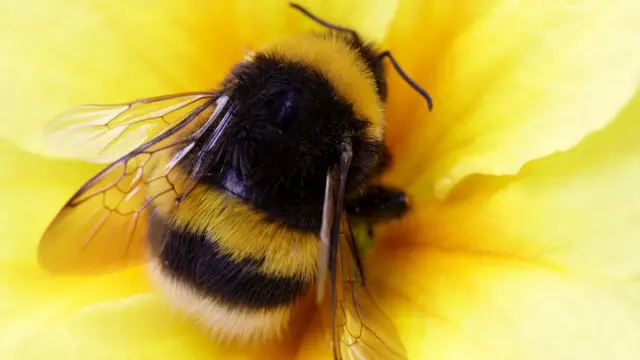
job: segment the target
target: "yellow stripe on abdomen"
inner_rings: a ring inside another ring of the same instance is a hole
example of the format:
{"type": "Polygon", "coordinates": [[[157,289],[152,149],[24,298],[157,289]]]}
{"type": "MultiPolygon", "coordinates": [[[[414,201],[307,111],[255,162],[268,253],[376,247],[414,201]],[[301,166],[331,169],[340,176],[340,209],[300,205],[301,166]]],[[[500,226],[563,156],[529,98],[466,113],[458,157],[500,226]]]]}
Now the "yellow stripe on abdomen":
{"type": "Polygon", "coordinates": [[[268,340],[279,337],[289,322],[294,304],[286,304],[275,308],[259,309],[252,309],[223,302],[213,297],[205,296],[188,283],[177,279],[165,270],[158,259],[153,259],[148,266],[153,281],[161,287],[169,301],[183,312],[196,319],[201,326],[218,338],[233,339],[240,342],[245,342],[259,340],[268,340]]]}
{"type": "MultiPolygon", "coordinates": [[[[233,196],[199,183],[180,206],[174,216],[173,226],[194,233],[204,233],[215,239],[220,251],[230,255],[236,262],[247,258],[262,259],[260,270],[266,274],[278,276],[298,276],[307,280],[315,279],[319,247],[318,237],[312,233],[303,233],[266,220],[264,216],[233,196]]],[[[173,206],[173,200],[169,197],[160,197],[154,201],[154,208],[165,220],[173,206]]]]}

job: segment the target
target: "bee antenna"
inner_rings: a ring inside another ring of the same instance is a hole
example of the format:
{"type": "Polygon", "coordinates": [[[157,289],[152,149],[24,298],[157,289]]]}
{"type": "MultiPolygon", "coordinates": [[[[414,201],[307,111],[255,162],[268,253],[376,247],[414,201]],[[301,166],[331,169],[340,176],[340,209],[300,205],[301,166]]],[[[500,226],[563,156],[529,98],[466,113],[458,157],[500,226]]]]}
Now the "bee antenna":
{"type": "Polygon", "coordinates": [[[378,55],[378,59],[382,60],[385,57],[389,59],[397,73],[417,92],[427,101],[428,107],[431,112],[433,105],[432,100],[429,94],[421,87],[407,75],[397,62],[389,50],[385,50],[387,51],[382,52],[378,55]]]}
{"type": "MultiPolygon", "coordinates": [[[[432,100],[429,94],[406,74],[397,62],[389,50],[381,52],[378,56],[378,59],[381,60],[386,57],[390,60],[397,73],[417,92],[426,100],[430,111],[432,110],[433,106],[432,100]]],[[[289,5],[302,13],[313,21],[327,28],[337,31],[349,33],[359,45],[362,43],[356,31],[352,29],[333,24],[321,19],[297,3],[290,2],[289,5]]]]}
{"type": "Polygon", "coordinates": [[[333,24],[325,20],[321,19],[300,5],[296,3],[290,2],[289,5],[302,13],[313,21],[327,28],[337,31],[349,33],[359,44],[360,40],[356,31],[352,29],[333,24]]]}

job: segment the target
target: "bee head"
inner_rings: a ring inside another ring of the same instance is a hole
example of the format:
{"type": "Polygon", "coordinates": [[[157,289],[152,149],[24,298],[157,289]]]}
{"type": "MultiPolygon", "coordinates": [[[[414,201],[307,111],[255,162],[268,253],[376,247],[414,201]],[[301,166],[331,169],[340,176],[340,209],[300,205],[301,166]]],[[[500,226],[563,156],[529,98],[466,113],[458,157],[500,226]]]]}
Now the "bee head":
{"type": "Polygon", "coordinates": [[[327,169],[339,162],[345,141],[350,140],[353,148],[353,158],[348,175],[347,193],[355,193],[364,187],[377,162],[382,146],[381,137],[371,136],[372,121],[358,116],[351,101],[338,93],[331,82],[320,71],[301,63],[287,60],[274,55],[257,54],[252,61],[239,65],[233,73],[233,78],[227,85],[237,106],[225,134],[224,147],[226,168],[223,172],[232,174],[235,183],[242,185],[244,197],[260,207],[271,207],[270,214],[277,210],[302,212],[301,208],[310,207],[316,208],[323,203],[327,169]]]}

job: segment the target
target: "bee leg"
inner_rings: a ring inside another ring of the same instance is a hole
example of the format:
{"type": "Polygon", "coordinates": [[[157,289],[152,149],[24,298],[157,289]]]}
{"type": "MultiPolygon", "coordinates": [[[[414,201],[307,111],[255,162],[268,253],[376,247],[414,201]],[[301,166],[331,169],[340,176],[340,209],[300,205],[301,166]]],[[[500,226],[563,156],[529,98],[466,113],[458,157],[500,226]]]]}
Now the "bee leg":
{"type": "Polygon", "coordinates": [[[374,225],[381,222],[397,219],[407,212],[409,208],[407,197],[404,192],[400,190],[382,186],[371,186],[362,197],[348,201],[345,206],[349,219],[349,224],[356,243],[357,252],[365,252],[375,244],[374,225]]]}
{"type": "Polygon", "coordinates": [[[348,201],[346,208],[348,214],[354,217],[362,219],[368,222],[376,222],[396,219],[405,214],[409,208],[409,206],[406,194],[401,190],[383,186],[376,185],[369,188],[361,197],[348,201]]]}

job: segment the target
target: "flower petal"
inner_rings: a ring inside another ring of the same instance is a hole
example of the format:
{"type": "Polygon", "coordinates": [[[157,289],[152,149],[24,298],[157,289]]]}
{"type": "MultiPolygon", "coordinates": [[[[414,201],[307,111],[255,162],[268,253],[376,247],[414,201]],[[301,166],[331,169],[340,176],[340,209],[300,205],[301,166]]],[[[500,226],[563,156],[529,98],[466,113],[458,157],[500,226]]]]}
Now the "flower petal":
{"type": "MultiPolygon", "coordinates": [[[[241,59],[247,48],[254,48],[274,38],[319,26],[289,8],[286,2],[261,1],[247,2],[192,0],[182,2],[154,0],[153,5],[143,1],[89,1],[69,0],[62,4],[40,0],[24,1],[6,1],[0,4],[0,20],[4,30],[0,36],[0,68],[5,69],[0,96],[4,122],[0,128],[0,138],[11,140],[31,150],[47,152],[40,133],[42,124],[69,107],[86,103],[112,103],[132,101],[139,98],[179,92],[209,89],[216,86],[233,64],[241,59]]],[[[357,28],[376,39],[385,36],[386,27],[395,12],[396,1],[378,0],[374,3],[361,1],[347,3],[310,1],[303,2],[310,10],[324,18],[357,28]]]]}
{"type": "Polygon", "coordinates": [[[58,161],[46,160],[19,150],[6,142],[0,141],[0,166],[2,170],[0,174],[0,200],[3,205],[0,209],[0,262],[4,263],[8,262],[35,265],[36,248],[40,237],[48,224],[68,199],[82,184],[99,171],[100,166],[58,161]]]}
{"type": "Polygon", "coordinates": [[[138,292],[144,287],[144,281],[136,271],[129,271],[117,276],[109,276],[91,281],[81,278],[53,278],[42,272],[36,264],[36,249],[39,238],[50,220],[73,192],[96,168],[92,166],[69,165],[61,162],[44,161],[1,142],[0,151],[3,155],[1,163],[3,171],[0,177],[0,198],[3,204],[0,214],[0,233],[2,237],[0,244],[0,315],[3,319],[0,329],[2,335],[2,349],[21,349],[20,343],[37,332],[39,326],[45,326],[66,316],[75,309],[90,305],[94,302],[125,296],[138,292]]]}
{"type": "Polygon", "coordinates": [[[405,154],[396,161],[395,180],[418,187],[422,192],[443,197],[462,179],[471,174],[507,175],[516,173],[527,162],[573,146],[590,133],[603,127],[612,120],[633,94],[640,78],[640,47],[631,46],[640,30],[640,3],[632,0],[602,1],[561,1],[525,2],[513,0],[493,0],[461,6],[457,3],[437,2],[402,2],[389,34],[389,45],[405,68],[434,98],[434,112],[429,114],[417,95],[406,95],[399,87],[411,90],[396,77],[392,80],[389,137],[396,153],[405,154]]]}
{"type": "Polygon", "coordinates": [[[384,246],[372,255],[369,279],[386,287],[382,301],[406,335],[406,339],[418,358],[447,359],[451,357],[489,359],[639,358],[640,344],[636,341],[640,336],[640,261],[636,251],[640,246],[640,193],[637,188],[640,180],[640,91],[615,121],[605,129],[590,135],[576,148],[528,163],[518,175],[501,177],[479,176],[468,178],[445,202],[416,204],[416,212],[402,223],[391,226],[384,233],[384,246]]]}
{"type": "Polygon", "coordinates": [[[243,347],[217,344],[204,333],[197,330],[191,322],[168,310],[167,304],[154,294],[144,294],[136,296],[99,302],[77,309],[59,322],[44,325],[38,324],[31,334],[11,349],[11,358],[28,359],[42,359],[96,358],[111,359],[173,359],[184,357],[187,353],[189,359],[256,359],[261,358],[260,354],[268,353],[278,359],[286,359],[291,358],[292,347],[285,347],[278,344],[243,347]],[[96,354],[96,348],[103,350],[96,354]]]}
{"type": "Polygon", "coordinates": [[[640,357],[640,344],[637,340],[640,335],[640,287],[637,282],[610,283],[572,273],[547,269],[535,263],[528,263],[513,259],[471,253],[440,251],[428,248],[408,250],[404,249],[385,249],[385,255],[376,258],[376,266],[371,266],[372,273],[369,278],[385,286],[384,296],[378,296],[378,301],[395,321],[409,353],[409,358],[438,360],[457,359],[491,360],[495,359],[548,360],[574,359],[595,360],[608,359],[634,359],[640,357]]]}
{"type": "Polygon", "coordinates": [[[309,318],[305,331],[298,348],[296,359],[303,360],[333,360],[331,332],[331,319],[327,316],[330,315],[328,308],[323,311],[316,311],[313,317],[309,318]]]}
{"type": "Polygon", "coordinates": [[[389,230],[389,237],[405,237],[406,243],[414,242],[437,248],[479,252],[488,252],[545,262],[553,266],[565,267],[573,270],[625,278],[629,278],[640,274],[640,258],[635,254],[640,242],[640,230],[637,225],[640,218],[640,193],[637,188],[640,181],[640,125],[640,92],[628,105],[615,122],[605,129],[591,135],[571,151],[553,155],[527,164],[518,175],[509,177],[479,177],[468,179],[452,196],[450,200],[440,203],[425,202],[416,204],[417,211],[404,223],[389,230]]]}

